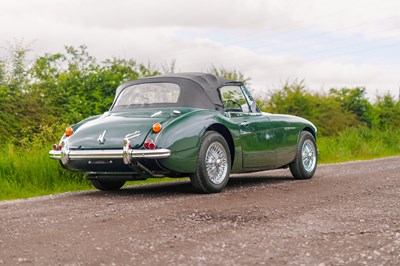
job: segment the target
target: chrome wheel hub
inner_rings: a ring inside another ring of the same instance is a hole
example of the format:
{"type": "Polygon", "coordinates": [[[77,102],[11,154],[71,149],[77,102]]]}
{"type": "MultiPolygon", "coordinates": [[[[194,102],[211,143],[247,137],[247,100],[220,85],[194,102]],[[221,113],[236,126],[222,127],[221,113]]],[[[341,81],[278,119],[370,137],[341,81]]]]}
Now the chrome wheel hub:
{"type": "Polygon", "coordinates": [[[222,183],[226,177],[228,165],[227,156],[224,146],[218,142],[214,142],[208,147],[205,158],[206,170],[209,178],[211,182],[217,185],[222,183]]]}
{"type": "Polygon", "coordinates": [[[307,140],[303,143],[302,150],[302,163],[304,168],[307,172],[311,172],[315,169],[316,163],[316,152],[315,147],[312,141],[311,140],[307,140]]]}

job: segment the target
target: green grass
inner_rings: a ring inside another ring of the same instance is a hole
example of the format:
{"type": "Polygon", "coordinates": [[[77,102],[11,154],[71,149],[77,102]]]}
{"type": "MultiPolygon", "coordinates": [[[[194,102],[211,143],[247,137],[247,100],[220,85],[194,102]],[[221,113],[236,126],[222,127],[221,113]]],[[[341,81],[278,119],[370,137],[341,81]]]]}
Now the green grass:
{"type": "Polygon", "coordinates": [[[0,147],[0,200],[23,198],[69,191],[76,191],[90,188],[89,182],[85,180],[81,174],[68,172],[61,167],[59,163],[48,158],[48,152],[51,146],[45,147],[41,147],[21,148],[10,143],[0,147]]]}
{"type": "MultiPolygon", "coordinates": [[[[93,189],[89,182],[86,179],[85,175],[64,170],[57,161],[48,158],[48,152],[52,145],[39,146],[41,145],[33,145],[29,148],[18,147],[11,144],[2,144],[0,147],[0,200],[6,200],[24,198],[70,191],[75,191],[93,189]]],[[[396,155],[400,155],[400,129],[393,129],[383,130],[363,128],[353,128],[345,131],[336,136],[330,137],[319,137],[317,141],[319,152],[319,163],[325,163],[342,162],[347,161],[369,159],[396,155]]],[[[175,180],[169,178],[151,179],[144,181],[127,182],[130,185],[175,180]]]]}
{"type": "MultiPolygon", "coordinates": [[[[68,171],[62,168],[59,162],[48,158],[48,152],[51,148],[51,145],[43,147],[21,148],[11,144],[0,146],[0,200],[6,200],[26,198],[65,192],[72,191],[76,191],[94,189],[84,174],[68,171]]],[[[171,178],[160,178],[152,179],[147,180],[133,181],[127,182],[127,185],[136,185],[140,184],[176,180],[171,178]]]]}
{"type": "Polygon", "coordinates": [[[377,129],[371,129],[363,127],[359,128],[351,128],[340,133],[336,136],[326,137],[319,137],[317,143],[319,150],[319,163],[329,163],[342,162],[356,160],[362,160],[385,157],[397,155],[400,155],[400,128],[394,129],[387,129],[383,130],[377,129]]]}

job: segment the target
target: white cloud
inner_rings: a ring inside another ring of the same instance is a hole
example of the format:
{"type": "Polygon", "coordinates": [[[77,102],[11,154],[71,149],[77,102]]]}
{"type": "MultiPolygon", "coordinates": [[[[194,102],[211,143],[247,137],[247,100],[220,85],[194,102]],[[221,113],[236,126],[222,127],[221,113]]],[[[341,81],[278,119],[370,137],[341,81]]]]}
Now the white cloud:
{"type": "MultiPolygon", "coordinates": [[[[63,45],[75,45],[86,44],[92,54],[101,59],[117,56],[160,65],[176,59],[178,71],[206,71],[212,65],[239,70],[252,78],[253,89],[263,90],[276,87],[289,78],[305,79],[306,83],[312,88],[347,86],[366,86],[371,94],[388,90],[395,94],[400,83],[398,62],[400,33],[400,2],[369,0],[364,1],[292,0],[283,1],[277,0],[224,0],[214,1],[162,0],[156,1],[112,0],[58,0],[0,1],[0,46],[6,46],[5,42],[24,39],[26,43],[33,41],[32,48],[37,55],[46,52],[63,52],[63,45]],[[365,57],[363,62],[356,60],[354,49],[360,50],[358,58],[365,57]]],[[[5,56],[5,51],[0,49],[0,57],[5,56]]]]}

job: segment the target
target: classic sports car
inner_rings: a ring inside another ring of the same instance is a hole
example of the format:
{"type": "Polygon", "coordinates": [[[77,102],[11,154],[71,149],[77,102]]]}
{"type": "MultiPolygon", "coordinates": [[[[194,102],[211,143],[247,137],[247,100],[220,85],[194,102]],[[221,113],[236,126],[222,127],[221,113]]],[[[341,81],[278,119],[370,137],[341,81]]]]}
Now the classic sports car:
{"type": "Polygon", "coordinates": [[[313,176],[317,167],[316,128],[311,122],[299,117],[261,112],[256,103],[243,83],[201,73],[181,73],[147,78],[124,83],[117,88],[114,101],[109,111],[101,115],[88,118],[68,128],[58,144],[49,152],[50,158],[60,160],[62,165],[68,169],[86,172],[91,183],[99,190],[116,190],[122,187],[127,180],[135,180],[153,177],[189,177],[194,188],[202,193],[211,193],[220,192],[227,185],[230,173],[249,172],[288,167],[295,179],[307,179],[313,176]]]}

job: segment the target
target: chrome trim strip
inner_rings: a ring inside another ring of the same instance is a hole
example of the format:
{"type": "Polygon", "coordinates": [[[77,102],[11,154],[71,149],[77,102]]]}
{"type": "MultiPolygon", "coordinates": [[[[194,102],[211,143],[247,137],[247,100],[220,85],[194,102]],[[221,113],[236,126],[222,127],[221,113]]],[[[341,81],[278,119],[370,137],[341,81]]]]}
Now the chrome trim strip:
{"type": "Polygon", "coordinates": [[[159,111],[155,113],[150,116],[152,118],[156,116],[158,116],[162,114],[162,111],[159,111]]]}
{"type": "Polygon", "coordinates": [[[130,176],[139,175],[139,173],[135,172],[108,172],[94,171],[90,171],[86,173],[89,175],[94,175],[111,176],[130,176]]]}
{"type": "Polygon", "coordinates": [[[50,150],[49,153],[49,158],[57,160],[60,160],[61,158],[61,151],[59,150],[55,151],[57,150],[50,150]]]}
{"type": "Polygon", "coordinates": [[[82,159],[115,159],[122,158],[122,150],[70,150],[65,152],[65,153],[69,158],[69,160],[82,159]]]}
{"type": "Polygon", "coordinates": [[[140,131],[136,131],[132,133],[125,136],[125,138],[128,138],[129,140],[137,137],[141,135],[140,131]]]}
{"type": "Polygon", "coordinates": [[[171,155],[171,151],[167,149],[156,149],[152,150],[129,150],[130,155],[131,153],[132,158],[166,158],[170,156],[171,155]]]}

